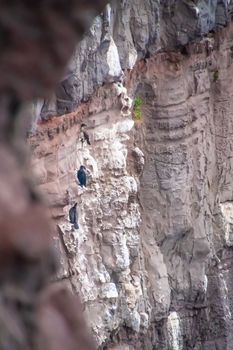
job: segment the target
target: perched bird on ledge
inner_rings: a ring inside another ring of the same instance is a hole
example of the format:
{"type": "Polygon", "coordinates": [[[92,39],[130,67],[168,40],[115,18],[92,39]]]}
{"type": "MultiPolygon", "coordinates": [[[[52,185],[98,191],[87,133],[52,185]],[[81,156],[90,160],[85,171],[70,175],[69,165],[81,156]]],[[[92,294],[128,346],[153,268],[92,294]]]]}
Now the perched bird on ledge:
{"type": "Polygon", "coordinates": [[[78,220],[77,209],[77,203],[75,203],[73,207],[70,208],[69,213],[69,217],[70,223],[72,223],[73,224],[75,229],[79,229],[79,226],[77,220],[78,220]]]}
{"type": "Polygon", "coordinates": [[[86,187],[86,174],[85,170],[86,170],[85,166],[81,165],[79,171],[78,169],[77,176],[78,180],[81,187],[86,187]]]}
{"type": "Polygon", "coordinates": [[[86,125],[87,124],[81,124],[81,141],[83,146],[84,142],[87,142],[88,145],[91,145],[89,136],[87,132],[85,131],[86,125]]]}

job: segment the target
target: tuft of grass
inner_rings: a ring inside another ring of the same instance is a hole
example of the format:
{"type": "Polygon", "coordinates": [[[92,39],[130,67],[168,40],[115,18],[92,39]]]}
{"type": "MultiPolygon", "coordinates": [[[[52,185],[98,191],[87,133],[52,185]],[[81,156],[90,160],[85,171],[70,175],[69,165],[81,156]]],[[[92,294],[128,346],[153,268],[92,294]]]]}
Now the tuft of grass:
{"type": "Polygon", "coordinates": [[[213,81],[216,82],[219,78],[219,74],[218,70],[215,70],[213,74],[213,81]]]}
{"type": "Polygon", "coordinates": [[[133,119],[136,120],[141,120],[142,116],[142,110],[141,112],[142,103],[142,99],[139,97],[135,97],[133,104],[133,119]]]}

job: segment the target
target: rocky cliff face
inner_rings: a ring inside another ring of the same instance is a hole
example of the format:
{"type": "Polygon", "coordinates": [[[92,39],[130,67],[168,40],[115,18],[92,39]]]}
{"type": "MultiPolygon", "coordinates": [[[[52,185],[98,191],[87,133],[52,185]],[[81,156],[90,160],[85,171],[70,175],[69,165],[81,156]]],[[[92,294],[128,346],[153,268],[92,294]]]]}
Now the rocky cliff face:
{"type": "Polygon", "coordinates": [[[46,119],[50,116],[72,112],[81,102],[86,101],[92,96],[96,88],[107,82],[110,83],[122,79],[125,71],[133,68],[137,60],[150,56],[162,51],[182,49],[191,41],[199,38],[228,24],[231,18],[233,7],[233,2],[229,0],[171,0],[161,1],[121,0],[107,6],[103,14],[95,19],[93,26],[87,33],[83,41],[79,44],[63,80],[50,100],[39,106],[37,116],[46,119]]]}
{"type": "Polygon", "coordinates": [[[53,110],[50,101],[43,105],[42,114],[50,109],[51,113],[69,111],[73,112],[40,124],[29,140],[34,156],[33,165],[41,192],[48,194],[51,213],[58,227],[58,233],[54,232],[54,240],[61,257],[62,267],[58,278],[68,283],[75,293],[79,293],[84,301],[85,309],[100,349],[213,350],[233,350],[233,329],[232,324],[233,296],[232,264],[233,184],[232,121],[233,25],[229,26],[192,43],[188,42],[228,23],[232,4],[228,1],[169,1],[163,5],[158,2],[121,1],[111,8],[107,7],[102,17],[97,18],[93,27],[77,51],[70,72],[54,98],[53,110]],[[142,100],[142,118],[135,122],[122,108],[127,102],[127,96],[138,97],[142,100]],[[84,190],[76,183],[76,169],[85,164],[88,172],[88,187],[84,190]],[[68,220],[68,209],[77,201],[80,230],[75,230],[68,220]],[[80,127],[83,122],[87,125],[91,146],[80,143],[80,127]],[[123,78],[128,93],[116,82],[123,78]],[[87,103],[79,103],[91,96],[87,103]],[[59,91],[65,91],[64,100],[59,91]]]}

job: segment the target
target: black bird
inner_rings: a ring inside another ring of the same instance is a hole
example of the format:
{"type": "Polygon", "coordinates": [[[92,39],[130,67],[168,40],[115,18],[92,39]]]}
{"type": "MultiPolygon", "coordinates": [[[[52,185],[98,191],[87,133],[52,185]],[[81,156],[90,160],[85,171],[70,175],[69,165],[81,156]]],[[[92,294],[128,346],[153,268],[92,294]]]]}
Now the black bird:
{"type": "Polygon", "coordinates": [[[83,135],[84,139],[87,143],[89,145],[91,145],[89,136],[87,132],[85,131],[83,131],[83,135]]]}
{"type": "Polygon", "coordinates": [[[75,203],[73,207],[70,208],[69,213],[69,217],[70,223],[72,223],[73,224],[75,229],[79,229],[79,226],[77,220],[78,220],[77,209],[77,203],[75,203]]]}
{"type": "Polygon", "coordinates": [[[85,124],[81,124],[81,141],[83,145],[85,141],[86,141],[88,145],[91,145],[90,140],[88,133],[83,129],[86,128],[87,125],[85,124]]]}
{"type": "Polygon", "coordinates": [[[82,186],[86,187],[86,175],[85,168],[86,170],[85,166],[81,165],[80,168],[77,173],[77,177],[79,181],[81,187],[84,187],[82,186]]]}

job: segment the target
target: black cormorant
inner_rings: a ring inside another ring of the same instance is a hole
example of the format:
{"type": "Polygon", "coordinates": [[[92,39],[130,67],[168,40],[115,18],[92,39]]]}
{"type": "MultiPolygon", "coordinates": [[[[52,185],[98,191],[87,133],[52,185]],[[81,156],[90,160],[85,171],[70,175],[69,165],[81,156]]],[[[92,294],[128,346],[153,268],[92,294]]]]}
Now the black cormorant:
{"type": "Polygon", "coordinates": [[[83,186],[86,187],[86,175],[85,168],[86,170],[85,166],[81,165],[80,168],[77,173],[77,177],[79,181],[80,186],[83,187],[83,186]]]}
{"type": "Polygon", "coordinates": [[[80,136],[82,144],[84,144],[85,140],[89,146],[90,144],[91,146],[90,139],[88,133],[83,129],[85,129],[87,125],[85,124],[81,124],[81,138],[80,136]]]}
{"type": "Polygon", "coordinates": [[[78,222],[77,207],[77,203],[75,203],[73,207],[70,208],[69,213],[69,217],[70,223],[72,223],[73,224],[75,229],[79,229],[79,226],[77,220],[78,222]]]}

